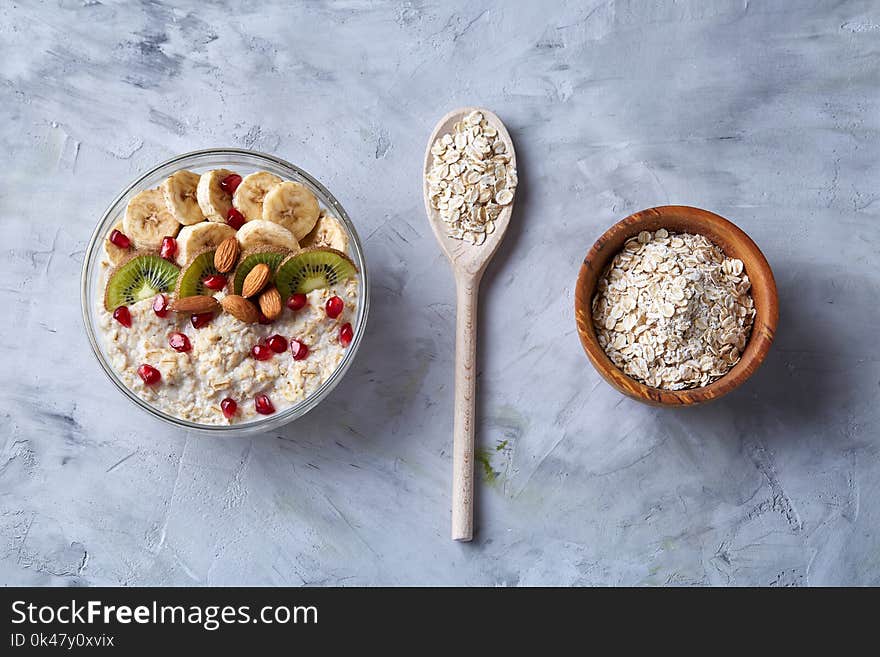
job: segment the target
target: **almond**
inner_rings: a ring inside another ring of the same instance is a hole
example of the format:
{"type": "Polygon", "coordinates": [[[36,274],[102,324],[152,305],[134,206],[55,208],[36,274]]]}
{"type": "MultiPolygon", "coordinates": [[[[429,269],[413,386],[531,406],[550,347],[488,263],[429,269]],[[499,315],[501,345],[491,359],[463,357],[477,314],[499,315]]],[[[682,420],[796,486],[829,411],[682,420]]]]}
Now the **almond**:
{"type": "Polygon", "coordinates": [[[269,266],[264,263],[259,263],[248,273],[243,282],[242,289],[242,296],[247,298],[255,295],[260,292],[269,280],[271,273],[269,266]]]}
{"type": "Polygon", "coordinates": [[[222,299],[221,304],[224,310],[245,323],[257,323],[260,318],[260,312],[254,304],[242,296],[236,295],[227,295],[222,299]]]}
{"type": "Polygon", "coordinates": [[[280,316],[282,309],[282,303],[281,294],[275,286],[270,286],[262,292],[259,298],[259,306],[261,311],[268,319],[273,320],[280,316]]]}
{"type": "Polygon", "coordinates": [[[218,303],[214,297],[203,295],[197,295],[193,296],[183,297],[176,300],[171,304],[171,309],[176,312],[196,314],[211,312],[217,309],[218,303]]]}
{"type": "Polygon", "coordinates": [[[214,257],[214,267],[221,273],[227,273],[232,270],[238,258],[240,250],[238,240],[234,235],[226,239],[217,247],[214,257]]]}

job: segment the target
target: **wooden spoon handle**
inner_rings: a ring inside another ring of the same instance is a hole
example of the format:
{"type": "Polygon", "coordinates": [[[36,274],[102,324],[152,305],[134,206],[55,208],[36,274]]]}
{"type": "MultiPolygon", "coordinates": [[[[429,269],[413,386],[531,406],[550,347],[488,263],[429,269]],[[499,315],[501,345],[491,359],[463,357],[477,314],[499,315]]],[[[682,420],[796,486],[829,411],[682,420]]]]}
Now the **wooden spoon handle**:
{"type": "Polygon", "coordinates": [[[474,447],[475,420],[476,348],[477,307],[479,276],[456,275],[457,299],[454,416],[453,457],[452,526],[452,539],[458,541],[471,541],[473,534],[474,447]]]}

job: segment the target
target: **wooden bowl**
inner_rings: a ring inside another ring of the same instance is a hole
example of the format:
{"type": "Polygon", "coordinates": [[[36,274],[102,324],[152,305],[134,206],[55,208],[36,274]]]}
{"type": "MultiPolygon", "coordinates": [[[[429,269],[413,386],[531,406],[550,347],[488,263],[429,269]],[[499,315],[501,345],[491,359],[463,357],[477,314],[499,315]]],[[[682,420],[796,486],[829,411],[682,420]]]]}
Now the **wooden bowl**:
{"type": "Polygon", "coordinates": [[[597,240],[587,255],[579,272],[575,296],[575,313],[580,340],[591,362],[603,377],[619,391],[637,400],[654,405],[675,406],[699,404],[719,398],[738,387],[753,374],[766,357],[776,330],[778,318],[778,297],[774,278],[768,262],[753,241],[737,226],[720,216],[702,209],[684,206],[662,206],[641,211],[627,217],[613,226],[597,240]],[[664,390],[645,385],[628,376],[615,366],[598,343],[592,320],[592,300],[595,293],[597,281],[611,260],[622,248],[626,240],[643,231],[655,231],[663,227],[671,232],[702,234],[722,248],[726,255],[740,259],[751,281],[756,315],[750,338],[740,360],[726,375],[706,386],[682,390],[664,390]]]}

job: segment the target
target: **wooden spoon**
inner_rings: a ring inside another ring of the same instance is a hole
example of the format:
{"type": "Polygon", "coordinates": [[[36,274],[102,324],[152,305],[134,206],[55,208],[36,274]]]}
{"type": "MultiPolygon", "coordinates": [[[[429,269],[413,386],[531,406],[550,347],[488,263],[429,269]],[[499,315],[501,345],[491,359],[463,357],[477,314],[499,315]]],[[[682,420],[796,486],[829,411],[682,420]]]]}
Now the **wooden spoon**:
{"type": "MultiPolygon", "coordinates": [[[[513,208],[513,202],[505,206],[495,221],[495,231],[487,235],[484,244],[476,245],[448,237],[448,228],[430,201],[428,185],[425,180],[423,184],[426,213],[440,246],[452,265],[457,289],[457,302],[453,455],[452,540],[471,541],[473,534],[473,514],[475,403],[477,302],[479,284],[484,270],[495,253],[507,229],[513,208]]],[[[432,146],[437,139],[447,133],[453,133],[453,126],[473,111],[479,111],[496,129],[510,157],[509,168],[516,168],[515,150],[509,134],[502,122],[495,114],[483,108],[465,107],[450,112],[439,121],[429,138],[424,160],[424,174],[428,173],[433,163],[432,146]]]]}

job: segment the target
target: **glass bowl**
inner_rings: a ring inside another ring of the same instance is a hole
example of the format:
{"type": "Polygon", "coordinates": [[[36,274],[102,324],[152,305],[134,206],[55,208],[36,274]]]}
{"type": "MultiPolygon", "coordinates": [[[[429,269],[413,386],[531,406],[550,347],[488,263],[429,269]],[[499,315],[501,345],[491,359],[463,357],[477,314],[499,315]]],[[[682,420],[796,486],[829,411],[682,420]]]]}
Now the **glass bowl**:
{"type": "Polygon", "coordinates": [[[81,298],[84,325],[90,344],[100,366],[117,388],[137,406],[157,418],[180,428],[207,433],[241,434],[273,430],[300,417],[319,404],[336,386],[350,367],[363,337],[369,308],[369,285],[362,247],[357,232],[344,208],[326,188],[306,172],[293,164],[273,156],[248,150],[230,148],[201,150],[179,155],[156,166],[127,186],[112,202],[97,225],[87,248],[82,271],[81,298]],[[354,337],[339,365],[317,390],[302,400],[271,415],[230,425],[210,425],[188,421],[160,411],[141,398],[123,383],[109,363],[97,331],[97,312],[103,295],[101,269],[104,240],[113,225],[123,217],[129,199],[144,189],[154,188],[175,171],[186,169],[199,173],[216,168],[227,168],[243,175],[260,170],[268,171],[283,178],[304,184],[315,194],[319,202],[342,222],[349,236],[349,254],[359,271],[359,292],[354,324],[354,337]]]}

